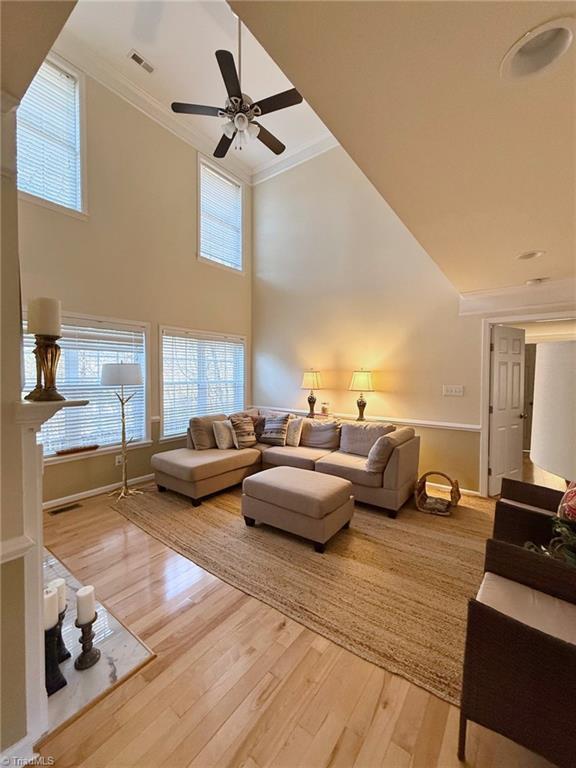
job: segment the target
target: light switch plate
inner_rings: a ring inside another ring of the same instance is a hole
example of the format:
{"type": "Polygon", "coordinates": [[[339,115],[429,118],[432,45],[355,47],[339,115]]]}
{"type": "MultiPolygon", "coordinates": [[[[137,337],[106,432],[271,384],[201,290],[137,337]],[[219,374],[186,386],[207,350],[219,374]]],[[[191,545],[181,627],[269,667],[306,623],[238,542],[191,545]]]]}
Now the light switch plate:
{"type": "Polygon", "coordinates": [[[444,384],[442,388],[442,396],[451,396],[462,397],[464,394],[464,386],[457,384],[444,384]]]}

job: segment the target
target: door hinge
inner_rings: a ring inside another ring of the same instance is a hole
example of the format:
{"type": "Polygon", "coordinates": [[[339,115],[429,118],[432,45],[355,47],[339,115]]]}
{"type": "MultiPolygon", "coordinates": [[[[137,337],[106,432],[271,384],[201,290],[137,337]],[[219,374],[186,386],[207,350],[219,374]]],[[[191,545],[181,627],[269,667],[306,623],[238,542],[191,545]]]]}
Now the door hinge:
{"type": "Polygon", "coordinates": [[[495,348],[493,343],[490,343],[490,351],[493,352],[495,348]]]}
{"type": "Polygon", "coordinates": [[[491,476],[492,474],[492,469],[490,468],[488,468],[488,476],[491,476]]]}
{"type": "Polygon", "coordinates": [[[493,414],[493,407],[491,404],[489,407],[489,414],[493,414]]]}

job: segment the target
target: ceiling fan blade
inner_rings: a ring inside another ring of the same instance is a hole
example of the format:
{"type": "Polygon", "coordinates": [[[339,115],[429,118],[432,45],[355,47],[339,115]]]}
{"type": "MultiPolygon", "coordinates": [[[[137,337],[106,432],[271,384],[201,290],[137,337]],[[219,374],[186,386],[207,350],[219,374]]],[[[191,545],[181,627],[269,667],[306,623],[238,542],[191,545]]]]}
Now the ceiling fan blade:
{"type": "Polygon", "coordinates": [[[172,110],[177,113],[191,114],[211,116],[219,116],[219,114],[222,110],[220,108],[209,106],[184,103],[177,102],[173,102],[171,106],[172,110]]]}
{"type": "Polygon", "coordinates": [[[222,136],[213,154],[214,157],[221,158],[225,157],[234,139],[236,133],[235,131],[231,138],[228,138],[224,133],[222,136]]]}
{"type": "Polygon", "coordinates": [[[304,99],[299,92],[294,88],[288,90],[255,102],[254,107],[259,107],[261,115],[266,114],[301,103],[304,99]]]}
{"type": "Polygon", "coordinates": [[[235,97],[242,100],[240,84],[233,55],[230,51],[222,50],[217,50],[215,54],[218,62],[227,92],[230,98],[235,97]]]}
{"type": "Polygon", "coordinates": [[[257,137],[261,142],[277,155],[281,154],[286,148],[284,144],[258,122],[253,121],[253,124],[258,126],[260,130],[257,137]]]}

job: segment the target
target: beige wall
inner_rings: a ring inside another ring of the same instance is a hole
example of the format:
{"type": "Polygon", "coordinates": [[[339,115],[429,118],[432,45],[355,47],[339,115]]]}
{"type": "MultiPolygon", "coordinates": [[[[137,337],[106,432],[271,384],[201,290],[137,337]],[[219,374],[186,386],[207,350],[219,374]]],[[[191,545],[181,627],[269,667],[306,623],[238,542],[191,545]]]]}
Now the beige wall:
{"type": "MultiPolygon", "coordinates": [[[[313,367],[322,371],[328,389],[317,393],[318,399],[330,401],[334,413],[354,413],[357,394],[346,391],[352,369],[362,367],[376,371],[377,392],[368,394],[367,415],[478,425],[480,418],[481,322],[476,318],[458,317],[458,293],[342,149],[335,149],[254,187],[253,371],[254,403],[304,408],[307,393],[299,389],[302,369],[313,367]],[[464,384],[464,397],[442,397],[443,384],[464,384]]],[[[421,470],[441,469],[456,476],[464,487],[478,489],[478,433],[424,429],[421,470]]]]}
{"type": "MultiPolygon", "coordinates": [[[[88,217],[81,219],[25,201],[20,202],[20,234],[24,300],[40,295],[61,297],[64,310],[152,323],[150,343],[152,417],[160,414],[158,375],[158,325],[241,334],[250,337],[251,312],[250,247],[250,190],[246,194],[246,240],[247,272],[245,276],[197,261],[197,154],[194,149],[90,78],[86,79],[88,217]]],[[[53,499],[119,481],[121,471],[114,466],[114,455],[104,455],[45,467],[45,499],[53,499]]],[[[131,476],[149,473],[149,455],[160,447],[156,443],[154,448],[130,451],[131,476]]],[[[161,445],[165,449],[183,444],[174,442],[161,445]]]]}

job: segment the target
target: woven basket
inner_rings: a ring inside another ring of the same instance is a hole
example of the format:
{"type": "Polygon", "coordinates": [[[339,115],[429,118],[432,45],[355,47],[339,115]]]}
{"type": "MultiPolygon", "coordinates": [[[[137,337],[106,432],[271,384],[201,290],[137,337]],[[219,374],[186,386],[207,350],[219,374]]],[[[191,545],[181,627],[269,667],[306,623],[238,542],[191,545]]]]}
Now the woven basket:
{"type": "Polygon", "coordinates": [[[458,481],[452,479],[442,472],[431,471],[426,473],[418,480],[414,493],[415,502],[418,510],[426,513],[444,516],[450,516],[450,508],[457,505],[461,497],[458,481]],[[446,499],[428,496],[426,489],[426,480],[431,476],[436,476],[444,478],[450,485],[450,500],[446,499]]]}

